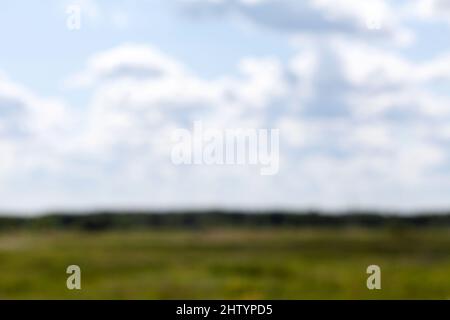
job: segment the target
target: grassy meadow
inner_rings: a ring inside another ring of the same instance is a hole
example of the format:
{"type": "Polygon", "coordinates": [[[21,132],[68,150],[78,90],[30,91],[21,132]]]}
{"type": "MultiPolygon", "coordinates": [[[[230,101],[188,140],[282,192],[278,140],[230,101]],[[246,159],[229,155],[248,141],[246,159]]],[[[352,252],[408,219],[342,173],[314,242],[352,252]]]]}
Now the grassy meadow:
{"type": "Polygon", "coordinates": [[[92,232],[78,231],[33,231],[25,230],[0,232],[0,299],[223,299],[419,299],[450,299],[450,233],[448,228],[383,228],[379,229],[349,228],[283,228],[211,228],[200,230],[132,230],[92,232]],[[72,264],[80,265],[82,272],[82,291],[69,291],[66,287],[66,267],[72,264]],[[372,264],[378,264],[382,270],[382,290],[369,291],[366,287],[366,267],[372,264]]]}

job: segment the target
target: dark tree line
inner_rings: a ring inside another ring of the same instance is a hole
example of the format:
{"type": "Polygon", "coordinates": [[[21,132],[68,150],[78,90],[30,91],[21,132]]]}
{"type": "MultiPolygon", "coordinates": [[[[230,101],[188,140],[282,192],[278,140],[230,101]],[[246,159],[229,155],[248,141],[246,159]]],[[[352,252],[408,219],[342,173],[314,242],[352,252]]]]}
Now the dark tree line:
{"type": "Polygon", "coordinates": [[[26,230],[41,229],[97,231],[121,229],[144,229],[148,228],[155,229],[198,229],[214,227],[334,227],[342,227],[357,226],[371,228],[396,227],[450,227],[450,214],[424,213],[407,216],[391,214],[382,214],[375,212],[352,212],[335,214],[315,212],[273,212],[203,211],[199,212],[193,211],[180,212],[171,211],[169,212],[115,212],[67,213],[53,214],[37,217],[0,217],[0,231],[22,229],[26,230]]]}

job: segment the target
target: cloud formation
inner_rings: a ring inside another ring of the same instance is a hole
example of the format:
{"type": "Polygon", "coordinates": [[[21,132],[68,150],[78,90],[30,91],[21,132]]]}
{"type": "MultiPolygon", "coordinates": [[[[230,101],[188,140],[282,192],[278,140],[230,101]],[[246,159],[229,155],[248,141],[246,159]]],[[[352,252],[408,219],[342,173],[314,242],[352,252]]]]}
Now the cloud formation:
{"type": "Polygon", "coordinates": [[[450,22],[450,3],[445,0],[416,0],[412,7],[411,13],[412,13],[418,17],[429,21],[436,18],[441,19],[445,21],[450,22]]]}
{"type": "Polygon", "coordinates": [[[335,10],[336,1],[316,0],[307,1],[237,0],[207,1],[191,0],[185,4],[192,14],[238,15],[261,26],[290,34],[293,53],[289,58],[255,55],[238,60],[234,69],[212,77],[206,77],[183,61],[174,57],[148,42],[123,43],[85,57],[82,68],[66,79],[65,84],[69,93],[87,95],[87,104],[81,106],[69,100],[45,97],[12,81],[5,76],[0,77],[0,176],[3,206],[25,208],[90,207],[174,207],[182,206],[241,207],[397,207],[408,208],[445,206],[450,204],[446,192],[450,187],[450,163],[448,147],[450,140],[450,116],[448,88],[450,84],[450,53],[443,52],[426,62],[411,58],[390,41],[406,31],[399,12],[384,1],[345,1],[335,10]],[[280,129],[281,149],[279,175],[260,177],[259,169],[251,166],[176,166],[171,162],[172,136],[177,128],[191,129],[195,120],[212,129],[251,128],[280,129]],[[383,28],[374,31],[366,26],[375,13],[382,16],[383,28]]]}
{"type": "Polygon", "coordinates": [[[441,68],[435,67],[443,63],[440,59],[426,64],[416,64],[395,54],[379,50],[363,43],[336,38],[325,45],[315,41],[303,43],[291,60],[284,63],[274,58],[244,59],[235,73],[208,81],[192,72],[180,62],[150,46],[128,44],[94,55],[87,63],[85,69],[72,78],[72,82],[91,92],[90,105],[78,116],[83,120],[70,123],[64,117],[64,105],[38,98],[9,86],[3,124],[5,134],[23,136],[25,131],[33,131],[32,138],[21,140],[3,139],[17,149],[29,149],[23,154],[14,154],[12,162],[25,155],[33,159],[29,165],[52,172],[57,167],[61,176],[70,180],[85,177],[98,197],[124,205],[132,203],[154,205],[281,205],[304,206],[319,203],[324,206],[360,205],[417,205],[391,198],[393,189],[399,194],[432,204],[436,186],[447,186],[448,151],[445,146],[450,139],[448,97],[432,89],[433,82],[446,80],[441,68]],[[210,128],[280,128],[282,148],[280,174],[270,178],[258,176],[256,169],[249,167],[175,167],[170,160],[172,134],[176,128],[191,128],[194,121],[201,121],[210,128]],[[63,127],[67,130],[58,132],[63,127]]]}
{"type": "Polygon", "coordinates": [[[243,18],[262,26],[290,34],[307,33],[312,33],[316,36],[332,34],[342,34],[361,37],[368,37],[372,39],[381,38],[388,38],[400,43],[409,43],[412,39],[412,34],[402,23],[402,18],[389,2],[384,0],[371,0],[367,1],[349,0],[309,0],[305,1],[285,0],[180,0],[185,11],[195,17],[222,15],[226,14],[243,18]]]}

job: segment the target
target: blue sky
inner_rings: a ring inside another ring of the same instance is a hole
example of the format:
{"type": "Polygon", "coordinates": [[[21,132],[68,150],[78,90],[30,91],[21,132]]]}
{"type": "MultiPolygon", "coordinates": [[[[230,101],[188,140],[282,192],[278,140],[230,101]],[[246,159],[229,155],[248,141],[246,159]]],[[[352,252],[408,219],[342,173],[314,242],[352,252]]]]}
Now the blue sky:
{"type": "Polygon", "coordinates": [[[450,127],[450,1],[440,0],[389,1],[325,0],[149,0],[117,1],[113,0],[31,1],[4,1],[0,16],[0,209],[32,212],[53,209],[207,207],[281,208],[367,208],[415,210],[426,208],[446,208],[450,206],[450,161],[449,157],[450,127]],[[276,176],[264,177],[253,166],[221,167],[177,167],[170,162],[171,132],[199,120],[213,128],[274,128],[280,130],[280,171],[276,176]],[[81,7],[81,25],[79,30],[68,30],[66,9],[72,5],[81,7]]]}

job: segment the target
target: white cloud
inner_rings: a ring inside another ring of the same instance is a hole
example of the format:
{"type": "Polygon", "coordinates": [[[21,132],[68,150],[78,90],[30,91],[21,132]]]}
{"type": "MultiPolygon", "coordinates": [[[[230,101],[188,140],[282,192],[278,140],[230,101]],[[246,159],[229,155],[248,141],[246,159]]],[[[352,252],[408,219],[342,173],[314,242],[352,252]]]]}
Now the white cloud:
{"type": "Polygon", "coordinates": [[[411,4],[409,4],[410,10],[409,8],[408,12],[412,17],[416,17],[420,18],[424,20],[431,21],[435,20],[436,18],[450,23],[450,2],[446,0],[416,0],[411,4]]]}
{"type": "Polygon", "coordinates": [[[361,42],[338,37],[326,42],[306,40],[299,44],[298,53],[287,62],[273,57],[242,59],[235,71],[214,79],[204,79],[175,59],[148,45],[127,44],[96,54],[86,62],[86,67],[69,81],[76,90],[85,90],[91,94],[89,104],[77,113],[77,123],[67,116],[69,107],[58,101],[42,98],[6,80],[0,81],[0,101],[7,101],[0,127],[11,135],[25,128],[33,131],[33,135],[20,141],[7,136],[0,140],[0,151],[7,153],[0,163],[0,172],[11,172],[9,179],[16,180],[33,172],[41,172],[45,177],[39,190],[40,198],[32,203],[47,206],[69,203],[75,205],[146,205],[216,205],[350,206],[354,204],[396,206],[433,205],[435,184],[444,185],[442,168],[448,166],[449,114],[447,97],[432,86],[437,81],[444,81],[450,74],[438,66],[445,65],[445,55],[427,63],[417,63],[389,51],[377,49],[361,42]],[[190,128],[195,120],[200,120],[211,128],[279,128],[281,141],[281,164],[279,176],[260,178],[257,169],[250,167],[176,167],[170,162],[172,132],[177,128],[190,128]],[[16,173],[21,166],[29,168],[21,174],[16,173]],[[408,198],[394,199],[394,194],[401,194],[408,198]]]}
{"type": "Polygon", "coordinates": [[[63,141],[66,130],[71,121],[67,107],[63,102],[56,99],[40,97],[26,88],[14,83],[3,75],[0,79],[0,159],[0,179],[5,187],[8,181],[18,179],[26,179],[36,171],[51,172],[58,169],[61,165],[60,145],[63,141]]]}
{"type": "MultiPolygon", "coordinates": [[[[436,178],[436,168],[446,163],[446,150],[434,140],[446,138],[444,126],[448,115],[446,107],[430,112],[435,107],[437,94],[428,84],[442,77],[442,69],[432,67],[436,62],[417,64],[396,54],[376,49],[360,42],[336,38],[324,46],[319,42],[304,44],[293,59],[283,64],[275,58],[245,59],[239,64],[238,75],[230,75],[207,81],[187,70],[182,64],[150,47],[129,45],[100,54],[92,59],[83,73],[89,75],[94,93],[90,110],[91,124],[79,146],[84,147],[91,145],[90,152],[100,153],[99,157],[113,159],[126,149],[127,155],[120,158],[124,166],[121,174],[126,176],[131,172],[140,172],[136,176],[157,176],[168,184],[172,196],[180,190],[170,184],[184,176],[192,187],[192,200],[198,192],[203,195],[198,201],[211,199],[211,185],[226,179],[235,181],[234,190],[242,190],[262,181],[251,173],[251,169],[239,170],[230,169],[176,168],[167,165],[170,133],[176,127],[188,127],[196,120],[202,120],[211,127],[220,128],[247,126],[281,128],[283,170],[275,179],[282,196],[275,192],[272,184],[265,184],[261,191],[266,202],[284,201],[298,205],[312,203],[350,205],[352,200],[351,194],[358,193],[362,204],[396,204],[390,197],[394,186],[410,195],[419,192],[426,193],[430,181],[436,178]],[[304,190],[304,197],[290,196],[291,178],[296,176],[298,189],[304,190]],[[156,64],[161,72],[136,77],[133,68],[154,69],[156,64]],[[325,196],[318,200],[315,194],[309,194],[308,185],[326,189],[325,196]],[[325,103],[339,103],[346,112],[341,115],[333,115],[333,106],[325,103]],[[404,190],[411,182],[418,186],[417,190],[404,190]],[[377,200],[364,192],[376,191],[377,200]],[[399,119],[395,118],[396,111],[404,113],[399,119]]],[[[223,203],[244,201],[224,191],[223,203]]]]}
{"type": "Polygon", "coordinates": [[[46,139],[52,139],[52,135],[53,131],[62,129],[68,117],[67,109],[62,101],[52,98],[43,98],[35,94],[26,88],[16,84],[5,77],[0,77],[0,136],[9,137],[12,139],[31,139],[35,140],[46,139]]]}
{"type": "Polygon", "coordinates": [[[89,86],[101,81],[110,80],[112,81],[118,78],[140,79],[144,80],[150,78],[164,79],[170,77],[181,77],[187,72],[179,63],[163,55],[158,49],[141,45],[126,44],[112,50],[94,55],[88,62],[85,70],[69,78],[67,82],[68,86],[78,87],[89,86]]]}
{"type": "Polygon", "coordinates": [[[305,1],[287,0],[269,0],[253,1],[231,0],[180,0],[188,12],[194,16],[221,14],[229,14],[244,17],[260,25],[293,34],[313,32],[316,36],[320,34],[343,34],[373,38],[389,38],[400,44],[408,44],[413,40],[414,36],[412,32],[402,25],[402,16],[399,9],[383,0],[369,0],[365,1],[353,0],[309,0],[305,1]]]}

